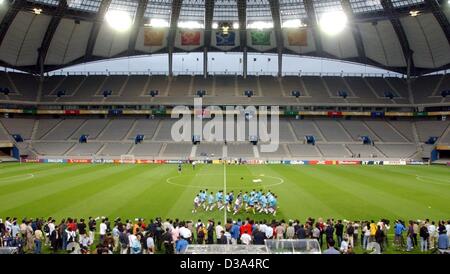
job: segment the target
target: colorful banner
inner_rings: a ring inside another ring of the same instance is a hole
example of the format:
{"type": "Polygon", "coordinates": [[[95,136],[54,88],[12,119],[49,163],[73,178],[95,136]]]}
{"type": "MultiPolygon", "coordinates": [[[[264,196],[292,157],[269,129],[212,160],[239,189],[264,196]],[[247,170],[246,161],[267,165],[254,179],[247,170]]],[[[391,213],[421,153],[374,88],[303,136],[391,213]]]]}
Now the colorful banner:
{"type": "Polygon", "coordinates": [[[383,161],[383,165],[406,165],[406,161],[383,161]]]}
{"type": "Polygon", "coordinates": [[[65,110],[64,113],[66,115],[78,115],[80,114],[80,110],[65,110]]]}
{"type": "Polygon", "coordinates": [[[337,164],[340,165],[361,165],[361,161],[338,161],[337,164]]]}
{"type": "Polygon", "coordinates": [[[228,32],[228,34],[223,34],[225,33],[218,31],[220,32],[216,32],[216,46],[235,46],[236,33],[232,31],[228,32]]]}
{"type": "Polygon", "coordinates": [[[181,45],[184,46],[199,46],[200,44],[201,33],[198,31],[181,31],[181,45]]]}
{"type": "Polygon", "coordinates": [[[148,28],[144,28],[144,46],[163,46],[163,42],[165,35],[165,30],[163,29],[148,28]]]}
{"type": "Polygon", "coordinates": [[[287,37],[289,46],[304,46],[304,47],[308,46],[308,39],[307,30],[306,28],[302,28],[300,29],[291,29],[287,31],[287,37]]]}
{"type": "Polygon", "coordinates": [[[332,111],[331,111],[327,113],[328,117],[341,117],[343,116],[342,112],[332,111]]]}
{"type": "Polygon", "coordinates": [[[252,31],[251,34],[251,39],[252,45],[257,46],[270,46],[271,44],[270,38],[271,34],[271,31],[252,31]]]}
{"type": "Polygon", "coordinates": [[[69,159],[68,158],[67,163],[92,163],[92,159],[69,159]]]}

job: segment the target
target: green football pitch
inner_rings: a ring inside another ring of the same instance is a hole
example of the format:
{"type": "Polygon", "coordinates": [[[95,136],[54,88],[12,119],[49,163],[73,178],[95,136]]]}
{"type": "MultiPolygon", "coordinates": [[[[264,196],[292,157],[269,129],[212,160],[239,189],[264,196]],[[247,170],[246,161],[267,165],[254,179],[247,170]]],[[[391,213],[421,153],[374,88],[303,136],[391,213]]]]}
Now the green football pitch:
{"type": "MultiPolygon", "coordinates": [[[[406,220],[419,219],[446,220],[450,218],[450,168],[442,166],[310,166],[288,165],[197,165],[195,169],[185,164],[180,175],[177,170],[177,165],[51,164],[0,164],[0,217],[52,217],[56,218],[69,217],[79,218],[108,216],[111,220],[117,217],[128,218],[178,218],[186,220],[209,219],[223,220],[225,213],[220,211],[191,213],[194,198],[200,189],[217,192],[220,188],[236,192],[257,189],[272,190],[278,197],[279,210],[275,219],[298,219],[302,221],[309,217],[317,217],[353,220],[365,220],[386,218],[392,220],[399,218],[406,220]]],[[[233,218],[273,219],[272,216],[240,213],[233,218]]]]}

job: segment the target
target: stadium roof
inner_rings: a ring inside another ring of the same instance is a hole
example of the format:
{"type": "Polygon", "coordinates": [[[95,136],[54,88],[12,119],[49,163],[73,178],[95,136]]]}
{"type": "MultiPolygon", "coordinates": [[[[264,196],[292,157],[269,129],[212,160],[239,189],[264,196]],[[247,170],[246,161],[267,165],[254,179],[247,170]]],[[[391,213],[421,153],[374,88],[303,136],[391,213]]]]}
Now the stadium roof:
{"type": "Polygon", "coordinates": [[[285,53],[329,58],[363,63],[406,74],[417,75],[450,68],[450,4],[448,0],[219,0],[36,0],[0,0],[0,65],[34,73],[50,71],[81,63],[111,58],[159,53],[221,51],[285,53]],[[321,20],[331,12],[339,12],[346,15],[349,24],[337,35],[330,35],[323,32],[320,27],[321,20]],[[110,25],[121,24],[124,15],[131,25],[128,30],[117,31],[110,25]],[[232,34],[222,36],[222,22],[226,22],[232,34]],[[118,10],[121,17],[113,17],[118,10]],[[261,27],[269,27],[261,32],[261,27]],[[190,25],[195,28],[187,30],[190,25]]]}

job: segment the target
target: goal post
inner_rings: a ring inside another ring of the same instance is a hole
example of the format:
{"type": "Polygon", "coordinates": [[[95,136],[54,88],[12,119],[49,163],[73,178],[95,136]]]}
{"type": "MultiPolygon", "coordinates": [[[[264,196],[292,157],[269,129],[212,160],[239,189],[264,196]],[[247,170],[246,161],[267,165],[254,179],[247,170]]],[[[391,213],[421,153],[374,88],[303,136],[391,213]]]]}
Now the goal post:
{"type": "Polygon", "coordinates": [[[121,155],[120,158],[120,162],[123,164],[134,164],[135,162],[135,157],[134,155],[130,155],[126,154],[128,155],[121,155]]]}

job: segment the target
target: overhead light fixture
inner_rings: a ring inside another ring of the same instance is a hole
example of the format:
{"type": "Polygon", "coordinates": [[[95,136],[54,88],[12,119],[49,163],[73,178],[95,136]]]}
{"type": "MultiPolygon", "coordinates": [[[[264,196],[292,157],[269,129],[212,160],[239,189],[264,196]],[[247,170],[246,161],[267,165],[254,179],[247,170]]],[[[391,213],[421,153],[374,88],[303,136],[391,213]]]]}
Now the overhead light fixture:
{"type": "Polygon", "coordinates": [[[205,26],[201,23],[196,21],[181,21],[178,23],[178,27],[184,29],[203,29],[204,27],[205,26]]]}
{"type": "Polygon", "coordinates": [[[417,10],[414,10],[410,11],[410,16],[415,17],[419,15],[420,13],[421,12],[417,10]]]}
{"type": "Polygon", "coordinates": [[[169,27],[169,22],[167,20],[156,18],[152,18],[154,19],[151,19],[149,24],[146,24],[146,26],[149,26],[155,28],[165,28],[169,27]]]}
{"type": "Polygon", "coordinates": [[[40,15],[42,13],[42,9],[40,8],[33,8],[33,12],[37,15],[40,15]]]}
{"type": "Polygon", "coordinates": [[[217,29],[218,28],[218,24],[219,23],[215,22],[213,23],[212,24],[212,29],[217,29]]]}
{"type": "Polygon", "coordinates": [[[273,28],[273,22],[256,21],[247,25],[247,28],[250,29],[258,29],[260,30],[265,29],[269,29],[273,28]]]}
{"type": "MultiPolygon", "coordinates": [[[[235,22],[233,24],[233,29],[239,29],[239,23],[235,22]]],[[[449,0],[449,1],[450,1],[450,0],[449,0]]]]}
{"type": "Polygon", "coordinates": [[[131,27],[133,22],[131,17],[128,13],[124,11],[115,10],[111,10],[106,13],[105,18],[107,23],[115,30],[122,32],[129,30],[131,27]]]}
{"type": "Polygon", "coordinates": [[[332,12],[328,12],[323,14],[320,18],[319,24],[322,31],[330,35],[334,35],[338,34],[343,31],[346,27],[347,25],[348,19],[345,13],[341,11],[334,11],[332,12]]]}
{"type": "Polygon", "coordinates": [[[300,19],[291,19],[293,20],[288,20],[282,23],[282,28],[297,28],[305,26],[300,19]]]}
{"type": "Polygon", "coordinates": [[[4,3],[4,0],[0,0],[0,5],[4,3]]]}

